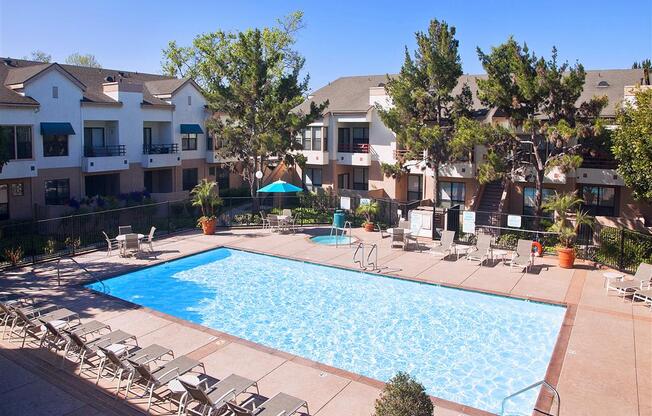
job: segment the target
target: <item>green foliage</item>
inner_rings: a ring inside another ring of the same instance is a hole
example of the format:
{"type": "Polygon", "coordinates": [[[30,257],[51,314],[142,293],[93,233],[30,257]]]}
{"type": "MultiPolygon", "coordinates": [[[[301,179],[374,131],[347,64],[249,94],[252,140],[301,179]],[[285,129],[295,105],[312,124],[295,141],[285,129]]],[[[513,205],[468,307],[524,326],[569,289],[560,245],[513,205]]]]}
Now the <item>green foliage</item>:
{"type": "Polygon", "coordinates": [[[628,188],[632,189],[633,197],[641,201],[652,202],[652,89],[642,90],[635,92],[636,105],[626,104],[618,114],[616,120],[618,126],[614,133],[612,150],[616,159],[620,162],[618,170],[628,188]]]}
{"type": "Polygon", "coordinates": [[[592,225],[593,222],[591,217],[577,209],[582,202],[582,199],[577,197],[575,193],[559,193],[555,192],[555,194],[546,199],[543,205],[544,210],[554,212],[556,218],[554,223],[549,227],[548,231],[558,233],[559,244],[565,248],[573,248],[577,235],[577,231],[581,225],[592,225]],[[574,222],[568,217],[574,210],[574,222]]]}
{"type": "Polygon", "coordinates": [[[51,239],[48,239],[45,244],[43,248],[43,252],[46,254],[50,255],[54,254],[57,250],[58,245],[56,241],[51,239]]]}
{"type": "Polygon", "coordinates": [[[422,384],[417,381],[407,373],[400,372],[389,380],[382,392],[380,398],[376,400],[374,416],[432,416],[434,411],[434,407],[422,384]]]}
{"type": "Polygon", "coordinates": [[[380,208],[378,202],[374,201],[367,205],[359,205],[356,209],[356,214],[364,217],[366,223],[372,223],[376,215],[380,212],[380,208]]]}
{"type": "Polygon", "coordinates": [[[192,77],[204,91],[210,109],[221,116],[207,121],[207,128],[220,143],[217,152],[226,159],[233,160],[230,164],[238,166],[238,172],[249,185],[251,197],[255,196],[256,172],[265,168],[270,157],[278,157],[289,166],[303,162],[292,153],[300,147],[295,138],[298,133],[321,115],[328,103],[311,103],[309,113],[291,111],[304,101],[308,88],[308,77],[300,78],[305,59],[293,48],[296,41],[295,35],[303,26],[303,13],[297,11],[279,22],[275,27],[249,29],[241,32],[228,32],[220,30],[196,36],[191,46],[181,47],[171,41],[164,53],[163,70],[170,75],[192,77]]]}
{"type": "Polygon", "coordinates": [[[390,177],[394,179],[399,178],[403,172],[403,168],[400,162],[394,164],[384,163],[386,162],[381,162],[380,168],[385,177],[390,177]]]}
{"type": "Polygon", "coordinates": [[[49,54],[43,51],[39,50],[35,50],[31,52],[30,57],[24,57],[23,59],[29,60],[46,63],[50,63],[52,60],[52,56],[49,54]]]}
{"type": "Polygon", "coordinates": [[[209,181],[204,178],[190,191],[192,206],[200,208],[202,216],[198,219],[198,225],[200,226],[202,222],[213,220],[215,219],[215,209],[223,203],[216,190],[217,183],[213,181],[209,181]]]}
{"type": "Polygon", "coordinates": [[[70,55],[65,59],[66,64],[81,66],[93,68],[102,68],[101,64],[97,60],[95,56],[91,54],[84,54],[74,53],[70,55]]]}

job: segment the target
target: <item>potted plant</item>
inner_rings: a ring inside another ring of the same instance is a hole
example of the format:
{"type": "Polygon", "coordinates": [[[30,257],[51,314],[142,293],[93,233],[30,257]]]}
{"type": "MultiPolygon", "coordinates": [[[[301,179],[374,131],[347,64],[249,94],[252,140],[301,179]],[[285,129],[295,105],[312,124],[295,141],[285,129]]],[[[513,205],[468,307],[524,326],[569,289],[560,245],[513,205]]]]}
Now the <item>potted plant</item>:
{"type": "Polygon", "coordinates": [[[202,179],[202,181],[194,187],[190,193],[192,206],[199,206],[202,214],[202,216],[198,219],[197,226],[202,228],[204,235],[210,235],[214,234],[217,221],[215,214],[215,209],[223,203],[219,196],[216,188],[217,184],[215,181],[209,181],[206,179],[202,179]]]}
{"type": "Polygon", "coordinates": [[[577,197],[575,193],[566,193],[562,194],[557,193],[548,198],[543,205],[544,210],[555,212],[555,222],[549,227],[549,231],[558,233],[559,243],[557,247],[557,251],[559,259],[559,266],[563,268],[572,268],[576,257],[575,244],[578,230],[581,225],[592,225],[592,218],[587,215],[587,213],[580,211],[578,207],[584,201],[577,197]]]}
{"type": "Polygon", "coordinates": [[[356,214],[364,216],[365,220],[363,224],[365,231],[370,232],[374,230],[374,226],[373,219],[377,215],[379,211],[379,204],[375,201],[365,205],[359,205],[356,210],[356,214]]]}

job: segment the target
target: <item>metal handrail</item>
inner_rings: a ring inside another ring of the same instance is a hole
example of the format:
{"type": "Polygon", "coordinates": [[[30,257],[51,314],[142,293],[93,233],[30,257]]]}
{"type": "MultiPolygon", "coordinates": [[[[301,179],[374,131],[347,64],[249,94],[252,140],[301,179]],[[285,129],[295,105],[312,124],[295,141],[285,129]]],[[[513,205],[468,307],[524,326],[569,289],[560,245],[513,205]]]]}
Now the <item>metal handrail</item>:
{"type": "Polygon", "coordinates": [[[371,244],[371,249],[368,254],[367,257],[367,264],[369,265],[373,265],[373,269],[371,270],[375,270],[378,269],[377,263],[378,259],[378,253],[377,244],[373,244],[372,246],[371,244]],[[374,255],[375,253],[375,257],[373,262],[370,262],[369,260],[373,252],[374,255]]]}
{"type": "Polygon", "coordinates": [[[364,263],[364,245],[363,243],[359,243],[353,255],[353,262],[355,263],[359,263],[361,268],[365,268],[364,263]],[[361,249],[362,251],[360,260],[356,260],[357,254],[361,249]]]}
{"type": "Polygon", "coordinates": [[[108,145],[104,146],[84,146],[84,157],[101,157],[120,156],[124,156],[126,153],[126,145],[108,145]]]}
{"type": "Polygon", "coordinates": [[[178,153],[178,143],[170,143],[166,144],[143,144],[143,154],[174,154],[178,153]]]}
{"type": "Polygon", "coordinates": [[[505,415],[505,405],[507,401],[525,392],[542,385],[547,387],[548,389],[552,391],[556,399],[557,404],[556,407],[557,410],[554,416],[559,416],[560,412],[560,397],[558,392],[554,387],[544,380],[541,380],[522,389],[506,397],[502,400],[501,407],[501,415],[505,415]]]}
{"type": "Polygon", "coordinates": [[[61,280],[60,265],[62,260],[67,258],[73,262],[94,280],[99,283],[102,288],[101,293],[106,294],[110,292],[108,287],[104,283],[101,279],[99,279],[91,272],[73,258],[71,257],[62,257],[57,260],[57,283],[59,287],[61,284],[61,280]]]}

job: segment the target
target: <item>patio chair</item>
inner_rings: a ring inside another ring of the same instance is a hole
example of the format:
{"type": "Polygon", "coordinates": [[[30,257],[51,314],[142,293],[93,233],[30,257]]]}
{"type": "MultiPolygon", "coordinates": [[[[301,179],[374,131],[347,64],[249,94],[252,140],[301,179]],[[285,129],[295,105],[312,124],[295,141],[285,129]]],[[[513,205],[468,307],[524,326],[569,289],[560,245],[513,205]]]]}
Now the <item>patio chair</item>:
{"type": "Polygon", "coordinates": [[[611,290],[616,291],[618,296],[623,295],[623,301],[627,294],[635,292],[639,290],[643,290],[652,288],[652,264],[640,263],[632,280],[616,281],[609,282],[607,288],[607,294],[611,290]]]}
{"type": "MultiPolygon", "coordinates": [[[[137,397],[148,396],[148,400],[147,413],[151,407],[151,403],[156,390],[181,376],[190,372],[197,367],[202,367],[204,374],[205,370],[203,363],[185,356],[180,356],[151,371],[148,363],[135,364],[136,371],[133,377],[128,381],[125,396],[126,400],[134,383],[143,388],[143,394],[137,397]]],[[[163,396],[156,394],[161,398],[163,396]]]]}
{"type": "Polygon", "coordinates": [[[637,300],[636,299],[640,300],[645,304],[649,304],[650,308],[650,312],[652,312],[652,288],[642,290],[638,290],[633,293],[633,300],[637,300]]]}
{"type": "Polygon", "coordinates": [[[122,246],[121,251],[122,251],[121,255],[124,257],[130,252],[136,254],[140,252],[140,242],[137,234],[126,234],[124,243],[122,246]]]}
{"type": "Polygon", "coordinates": [[[111,255],[113,249],[120,249],[120,243],[117,239],[108,237],[108,236],[103,230],[102,233],[104,237],[107,244],[107,256],[111,255]]]}
{"type": "Polygon", "coordinates": [[[305,408],[305,413],[309,414],[308,405],[306,401],[281,392],[270,398],[256,407],[253,399],[246,402],[240,406],[227,401],[227,408],[232,416],[290,416],[296,414],[300,409],[305,408]],[[252,409],[248,409],[246,405],[251,402],[252,409]]]}
{"type": "Polygon", "coordinates": [[[262,229],[269,228],[269,220],[267,216],[264,211],[259,211],[261,218],[262,229]]]}
{"type": "Polygon", "coordinates": [[[286,221],[286,225],[290,231],[291,230],[294,233],[296,233],[296,229],[298,222],[298,214],[295,214],[295,215],[291,217],[286,221]]]}
{"type": "Polygon", "coordinates": [[[517,247],[511,259],[508,261],[510,266],[510,271],[515,268],[522,270],[525,269],[526,274],[529,270],[529,269],[533,264],[533,258],[532,248],[533,240],[527,240],[519,239],[517,243],[517,247]]]}
{"type": "Polygon", "coordinates": [[[152,226],[148,235],[147,235],[145,240],[144,243],[149,245],[150,252],[153,252],[153,244],[154,234],[156,230],[156,227],[152,226]]]}
{"type": "Polygon", "coordinates": [[[404,235],[405,237],[404,229],[400,228],[394,228],[391,237],[391,248],[394,248],[396,246],[400,246],[404,251],[406,245],[404,235]]]}
{"type": "Polygon", "coordinates": [[[420,233],[421,229],[417,229],[416,233],[404,233],[404,239],[406,248],[409,249],[410,245],[413,243],[415,244],[420,253],[422,250],[420,243],[419,245],[418,237],[420,233]]]}
{"type": "Polygon", "coordinates": [[[271,232],[274,232],[275,230],[280,232],[280,223],[277,215],[273,214],[269,214],[267,217],[269,222],[269,228],[271,232]]]}
{"type": "Polygon", "coordinates": [[[439,242],[435,242],[435,245],[431,248],[431,252],[435,255],[442,255],[442,258],[446,259],[445,258],[454,253],[455,249],[454,236],[455,238],[455,232],[450,230],[443,230],[441,233],[441,238],[439,242]]]}
{"type": "Polygon", "coordinates": [[[398,228],[401,228],[406,230],[410,230],[411,228],[411,226],[410,221],[404,219],[400,219],[398,224],[398,228]]]}
{"type": "Polygon", "coordinates": [[[119,235],[128,234],[132,233],[132,228],[129,224],[129,226],[119,226],[119,235]]]}
{"type": "Polygon", "coordinates": [[[83,372],[84,363],[89,361],[93,358],[99,357],[98,369],[103,366],[103,362],[106,358],[103,353],[99,355],[100,347],[109,348],[113,350],[116,354],[121,354],[127,351],[129,346],[125,344],[128,341],[133,341],[137,347],[137,340],[135,336],[120,330],[113,331],[109,333],[101,335],[91,340],[85,340],[85,336],[78,333],[74,331],[66,331],[71,341],[69,344],[71,348],[67,349],[64,354],[64,358],[67,357],[69,352],[74,352],[79,360],[79,375],[83,372]]]}
{"type": "Polygon", "coordinates": [[[479,261],[479,265],[483,265],[484,261],[492,257],[492,247],[491,249],[492,236],[488,234],[478,234],[475,246],[473,247],[471,251],[467,251],[466,259],[472,261],[479,261]]]}
{"type": "Polygon", "coordinates": [[[220,410],[224,409],[228,401],[236,401],[237,397],[253,387],[256,389],[256,394],[259,394],[257,382],[235,374],[232,374],[227,377],[209,386],[206,378],[196,385],[190,382],[182,376],[177,380],[185,390],[180,402],[179,414],[196,414],[201,416],[215,412],[219,414],[220,410]],[[194,408],[189,407],[193,404],[195,404],[194,408]]]}

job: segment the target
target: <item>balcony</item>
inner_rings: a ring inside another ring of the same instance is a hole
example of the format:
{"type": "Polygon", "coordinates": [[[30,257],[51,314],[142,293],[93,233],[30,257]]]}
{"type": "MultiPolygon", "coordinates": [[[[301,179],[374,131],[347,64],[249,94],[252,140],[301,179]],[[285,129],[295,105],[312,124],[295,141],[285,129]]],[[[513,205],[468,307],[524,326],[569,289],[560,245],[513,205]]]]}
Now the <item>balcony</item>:
{"type": "Polygon", "coordinates": [[[475,168],[475,164],[471,162],[455,162],[453,163],[445,163],[440,166],[439,171],[439,176],[443,178],[474,178],[476,169],[475,168]]]}
{"type": "Polygon", "coordinates": [[[226,158],[221,156],[217,150],[221,144],[219,140],[214,140],[212,136],[208,136],[207,141],[206,162],[210,164],[216,164],[232,162],[236,160],[236,157],[226,158]]]}
{"type": "Polygon", "coordinates": [[[82,160],[82,171],[86,173],[106,172],[107,171],[125,170],[129,168],[129,164],[128,160],[125,156],[125,145],[109,145],[107,146],[88,146],[84,147],[84,157],[82,160]]]}
{"type": "Polygon", "coordinates": [[[0,176],[0,180],[8,179],[12,179],[27,178],[36,177],[38,173],[35,160],[30,159],[18,160],[11,160],[1,168],[0,176]]]}
{"type": "Polygon", "coordinates": [[[370,145],[367,143],[340,143],[338,146],[337,160],[339,164],[355,166],[371,166],[371,160],[370,145]]]}
{"type": "Polygon", "coordinates": [[[181,159],[179,153],[179,145],[176,143],[170,143],[166,144],[149,144],[143,145],[143,153],[141,161],[142,168],[149,168],[172,167],[181,165],[181,159]]]}
{"type": "Polygon", "coordinates": [[[329,161],[329,154],[327,151],[315,150],[301,150],[297,151],[307,158],[306,164],[311,165],[328,165],[329,161]]]}

